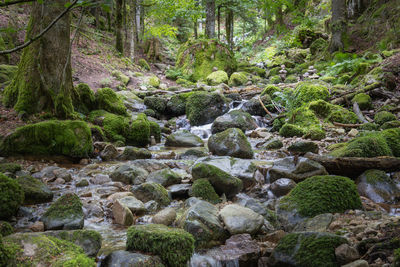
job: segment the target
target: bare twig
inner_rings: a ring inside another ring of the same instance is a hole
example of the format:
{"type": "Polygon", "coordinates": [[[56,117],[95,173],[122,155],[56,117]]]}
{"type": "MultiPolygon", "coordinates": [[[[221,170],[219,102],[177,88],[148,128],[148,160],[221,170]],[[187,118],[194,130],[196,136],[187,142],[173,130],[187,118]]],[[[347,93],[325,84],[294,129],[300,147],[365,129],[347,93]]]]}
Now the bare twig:
{"type": "Polygon", "coordinates": [[[261,105],[267,114],[271,116],[272,118],[275,117],[272,113],[268,111],[268,110],[263,103],[259,95],[258,99],[261,105]]]}

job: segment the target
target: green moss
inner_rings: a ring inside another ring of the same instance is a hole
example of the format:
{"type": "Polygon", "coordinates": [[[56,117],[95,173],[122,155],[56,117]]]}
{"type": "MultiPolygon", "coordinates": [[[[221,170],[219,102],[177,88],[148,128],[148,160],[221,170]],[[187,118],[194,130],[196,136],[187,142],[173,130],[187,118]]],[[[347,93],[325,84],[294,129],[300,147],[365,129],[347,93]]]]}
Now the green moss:
{"type": "Polygon", "coordinates": [[[212,122],[216,118],[224,113],[227,108],[226,104],[227,100],[224,96],[214,93],[213,94],[204,92],[195,92],[188,97],[186,104],[186,114],[192,126],[207,124],[212,122]]]}
{"type": "Polygon", "coordinates": [[[348,110],[339,106],[334,106],[331,113],[327,118],[326,120],[331,122],[335,122],[347,124],[354,124],[358,122],[358,118],[356,114],[355,113],[348,110]]]}
{"type": "MultiPolygon", "coordinates": [[[[14,232],[14,228],[7,222],[3,221],[0,221],[0,236],[6,236],[12,234],[14,232]]],[[[1,244],[1,240],[0,242],[1,244]]],[[[1,267],[1,263],[0,265],[1,267]]]]}
{"type": "Polygon", "coordinates": [[[4,267],[9,266],[12,264],[12,261],[15,257],[15,253],[13,253],[13,249],[8,247],[3,244],[3,238],[1,234],[0,235],[0,266],[4,267]]]}
{"type": "Polygon", "coordinates": [[[266,71],[265,69],[254,66],[242,66],[244,67],[239,67],[239,70],[243,72],[249,73],[260,77],[265,77],[266,75],[266,71]]]}
{"type": "Polygon", "coordinates": [[[214,86],[218,85],[222,83],[228,83],[228,74],[224,71],[215,71],[208,75],[206,79],[208,85],[214,86]]]}
{"type": "Polygon", "coordinates": [[[232,74],[229,80],[229,86],[238,86],[245,85],[247,83],[248,79],[246,75],[246,73],[240,72],[236,72],[232,74]]]}
{"type": "Polygon", "coordinates": [[[19,184],[24,192],[25,197],[24,200],[24,204],[37,204],[41,203],[50,202],[53,198],[53,194],[51,190],[42,182],[38,179],[34,178],[30,176],[21,176],[16,179],[19,184]]]}
{"type": "Polygon", "coordinates": [[[267,85],[264,89],[261,94],[261,96],[268,95],[271,97],[275,94],[274,93],[282,91],[280,89],[280,88],[274,85],[267,85]]]}
{"type": "Polygon", "coordinates": [[[149,121],[150,131],[150,136],[154,136],[155,139],[158,143],[161,142],[161,129],[158,123],[157,123],[153,121],[149,121]]]}
{"type": "Polygon", "coordinates": [[[294,106],[298,107],[306,103],[322,99],[323,100],[327,100],[329,96],[329,91],[325,86],[317,84],[306,82],[301,82],[296,88],[294,92],[294,106]]]}
{"type": "Polygon", "coordinates": [[[155,88],[159,88],[161,82],[159,78],[157,76],[153,75],[154,76],[149,77],[148,82],[149,85],[155,88]]]}
{"type": "Polygon", "coordinates": [[[361,130],[368,131],[375,131],[379,129],[379,125],[378,125],[374,123],[366,123],[362,125],[362,127],[361,125],[359,129],[361,130]]]}
{"type": "MultiPolygon", "coordinates": [[[[129,130],[126,141],[128,145],[129,144],[135,146],[143,147],[149,144],[150,136],[150,123],[147,118],[145,114],[139,114],[136,120],[132,121],[129,130]]],[[[157,137],[159,136],[155,136],[155,138],[157,137]]],[[[154,124],[153,127],[155,126],[154,124]]]]}
{"type": "Polygon", "coordinates": [[[111,88],[100,88],[96,93],[96,100],[98,108],[106,111],[120,115],[126,115],[127,113],[126,107],[124,106],[123,102],[111,88]]]}
{"type": "Polygon", "coordinates": [[[237,65],[233,52],[225,45],[216,40],[211,40],[199,39],[197,40],[190,40],[179,48],[177,58],[177,68],[186,76],[190,76],[192,81],[197,81],[201,79],[205,79],[208,75],[212,73],[213,67],[226,72],[229,74],[233,73],[236,69],[237,65]]]}
{"type": "Polygon", "coordinates": [[[321,140],[325,138],[326,136],[326,135],[325,131],[319,128],[314,127],[312,128],[311,128],[305,133],[304,138],[307,138],[313,140],[321,140]]]}
{"type": "Polygon", "coordinates": [[[372,101],[370,96],[364,93],[360,93],[360,94],[355,95],[351,102],[355,103],[356,102],[359,106],[361,110],[363,110],[370,109],[372,106],[372,101]]]}
{"type": "Polygon", "coordinates": [[[324,118],[328,117],[331,112],[332,108],[332,105],[327,102],[323,100],[319,100],[311,102],[310,101],[309,108],[309,109],[313,110],[316,115],[320,117],[324,118]]]}
{"type": "Polygon", "coordinates": [[[387,111],[380,111],[374,116],[374,120],[377,124],[381,125],[386,122],[392,121],[397,119],[395,115],[387,111]]]}
{"type": "Polygon", "coordinates": [[[138,62],[139,66],[145,70],[149,71],[151,70],[150,66],[146,60],[142,58],[138,60],[138,62]]]}
{"type": "Polygon", "coordinates": [[[314,125],[319,125],[320,122],[316,116],[313,111],[305,107],[301,107],[289,113],[287,117],[287,122],[291,124],[293,124],[300,127],[304,129],[306,129],[314,125]]]}
{"type": "Polygon", "coordinates": [[[14,180],[0,173],[0,219],[9,220],[18,210],[19,206],[23,203],[24,199],[24,194],[22,189],[20,185],[14,180]]]}
{"type": "Polygon", "coordinates": [[[164,114],[166,110],[167,106],[167,99],[166,99],[162,97],[150,96],[152,97],[145,97],[144,99],[144,103],[147,107],[148,108],[153,110],[161,114],[164,114]]]}
{"type": "Polygon", "coordinates": [[[331,267],[336,267],[340,265],[337,261],[335,254],[335,248],[343,244],[348,243],[346,239],[342,237],[329,234],[308,232],[310,233],[291,233],[284,236],[273,251],[272,258],[283,260],[282,261],[273,266],[285,266],[287,264],[304,267],[318,267],[322,266],[331,267]]]}
{"type": "MultiPolygon", "coordinates": [[[[0,87],[4,87],[8,85],[12,80],[14,76],[18,69],[18,67],[17,66],[9,65],[0,65],[0,87]]],[[[1,38],[0,36],[0,40],[1,42],[1,38]]],[[[1,56],[0,58],[1,60],[1,56]]]]}
{"type": "Polygon", "coordinates": [[[116,70],[112,72],[112,76],[116,78],[118,80],[122,82],[122,84],[126,86],[129,82],[130,80],[131,79],[120,71],[116,70]]]}
{"type": "Polygon", "coordinates": [[[397,120],[393,121],[385,122],[380,128],[383,130],[394,128],[399,128],[400,126],[400,121],[397,120]]]}
{"type": "Polygon", "coordinates": [[[192,188],[192,195],[195,197],[199,197],[214,204],[216,204],[220,202],[219,196],[217,194],[211,184],[207,179],[198,179],[193,183],[192,188]]]}
{"type": "Polygon", "coordinates": [[[143,183],[137,188],[133,188],[132,191],[135,196],[136,197],[142,201],[145,202],[152,200],[154,200],[163,206],[165,206],[169,205],[171,201],[168,195],[168,193],[166,189],[161,185],[157,183],[151,182],[145,182],[147,183],[143,183]]]}
{"type": "Polygon", "coordinates": [[[298,81],[297,76],[292,74],[292,75],[287,76],[285,80],[285,83],[297,83],[298,81]]]}
{"type": "Polygon", "coordinates": [[[94,93],[91,89],[87,84],[81,83],[75,89],[73,99],[73,103],[75,110],[75,111],[79,112],[83,114],[87,114],[91,111],[95,109],[96,109],[96,98],[94,93]]]}
{"type": "Polygon", "coordinates": [[[167,79],[174,80],[175,82],[178,78],[182,78],[183,76],[182,72],[178,69],[177,69],[171,68],[173,69],[168,69],[165,74],[167,79]]]}
{"type": "Polygon", "coordinates": [[[21,165],[14,163],[1,163],[0,166],[0,173],[5,173],[7,172],[15,174],[16,172],[21,170],[21,165]]]}
{"type": "Polygon", "coordinates": [[[348,178],[339,176],[313,176],[296,185],[296,187],[286,196],[282,199],[280,205],[282,209],[291,210],[296,209],[301,216],[309,217],[313,217],[319,214],[328,213],[342,213],[349,209],[360,209],[363,207],[354,182],[348,178]]]}
{"type": "Polygon", "coordinates": [[[393,262],[394,267],[400,267],[400,248],[398,248],[394,250],[394,264],[393,262]]]}
{"type": "Polygon", "coordinates": [[[21,154],[38,155],[61,155],[79,158],[88,157],[91,153],[93,148],[92,141],[92,137],[90,129],[86,123],[82,121],[60,121],[54,120],[52,121],[46,121],[34,124],[30,124],[16,129],[14,133],[6,137],[0,145],[0,154],[5,155],[21,154]]]}
{"type": "Polygon", "coordinates": [[[167,112],[172,115],[175,116],[177,116],[184,115],[186,110],[186,104],[188,97],[194,93],[190,92],[188,93],[184,93],[173,95],[167,104],[167,112]]]}
{"type": "Polygon", "coordinates": [[[192,235],[181,229],[175,229],[162,225],[150,224],[148,225],[136,225],[129,228],[127,234],[127,240],[126,244],[127,250],[139,251],[151,253],[160,256],[163,261],[170,267],[185,267],[190,259],[194,251],[194,243],[195,241],[192,235]]]}
{"type": "Polygon", "coordinates": [[[273,75],[275,76],[272,76],[269,78],[269,82],[273,84],[277,84],[282,83],[282,78],[278,75],[273,75]]]}
{"type": "Polygon", "coordinates": [[[54,202],[46,211],[43,216],[43,217],[52,218],[57,218],[61,219],[68,218],[72,215],[78,215],[83,216],[82,204],[79,197],[75,194],[72,193],[68,193],[63,195],[54,202]]]}
{"type": "Polygon", "coordinates": [[[279,133],[280,135],[284,137],[293,137],[297,136],[300,137],[304,135],[304,132],[302,128],[292,124],[286,123],[280,128],[279,133]]]}
{"type": "Polygon", "coordinates": [[[283,147],[283,144],[281,140],[277,139],[273,139],[269,141],[262,147],[265,149],[270,150],[279,149],[283,147]]]}
{"type": "Polygon", "coordinates": [[[114,142],[119,141],[126,142],[126,137],[129,130],[129,119],[125,117],[109,113],[103,110],[98,110],[90,113],[88,117],[89,121],[96,124],[100,123],[103,127],[106,136],[110,141],[114,142]]]}
{"type": "Polygon", "coordinates": [[[315,56],[316,55],[325,51],[329,44],[326,40],[322,38],[317,38],[310,46],[310,50],[311,54],[315,56]]]}

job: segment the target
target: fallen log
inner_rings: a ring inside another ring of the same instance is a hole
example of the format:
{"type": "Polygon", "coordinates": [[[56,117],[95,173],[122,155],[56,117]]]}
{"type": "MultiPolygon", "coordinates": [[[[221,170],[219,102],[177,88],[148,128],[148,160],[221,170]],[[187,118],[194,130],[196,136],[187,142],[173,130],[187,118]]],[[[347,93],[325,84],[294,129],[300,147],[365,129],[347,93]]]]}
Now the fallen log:
{"type": "Polygon", "coordinates": [[[382,170],[388,172],[400,171],[400,158],[392,157],[377,157],[371,158],[349,157],[339,157],[323,156],[315,154],[308,152],[310,153],[306,153],[304,157],[317,162],[324,166],[328,173],[331,174],[341,175],[353,178],[356,178],[365,171],[371,169],[377,169],[382,170]]]}
{"type": "Polygon", "coordinates": [[[356,128],[361,126],[364,124],[346,124],[335,122],[332,123],[336,126],[347,128],[356,128]]]}
{"type": "Polygon", "coordinates": [[[366,93],[370,91],[380,87],[382,85],[379,83],[374,83],[362,89],[356,90],[352,90],[339,95],[335,97],[330,99],[330,102],[335,105],[342,104],[346,103],[346,102],[351,100],[356,94],[361,93],[366,93]]]}

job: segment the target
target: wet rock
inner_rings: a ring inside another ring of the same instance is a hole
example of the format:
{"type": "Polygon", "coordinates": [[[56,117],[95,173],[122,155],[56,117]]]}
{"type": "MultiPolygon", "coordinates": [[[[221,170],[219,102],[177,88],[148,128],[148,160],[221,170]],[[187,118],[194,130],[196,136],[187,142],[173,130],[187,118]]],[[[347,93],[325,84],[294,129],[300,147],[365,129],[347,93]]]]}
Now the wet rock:
{"type": "Polygon", "coordinates": [[[130,209],[121,201],[120,200],[122,199],[118,199],[114,202],[113,206],[112,211],[114,219],[117,224],[120,224],[125,226],[129,226],[133,224],[134,222],[134,218],[132,213],[130,209]]]}
{"type": "Polygon", "coordinates": [[[57,178],[61,178],[62,179],[66,182],[68,182],[72,181],[72,177],[70,173],[69,173],[67,169],[61,168],[57,168],[59,169],[55,169],[53,172],[57,178]]]}
{"type": "Polygon", "coordinates": [[[368,170],[359,176],[357,180],[357,188],[360,195],[366,197],[370,199],[376,203],[397,203],[400,199],[400,190],[397,186],[396,182],[387,175],[384,171],[378,170],[368,170]]]}
{"type": "Polygon", "coordinates": [[[95,184],[100,185],[111,182],[112,181],[110,177],[108,176],[110,175],[102,174],[98,174],[92,179],[91,180],[93,184],[95,184]]]}
{"type": "Polygon", "coordinates": [[[153,212],[159,210],[160,206],[161,205],[157,204],[159,203],[153,200],[151,200],[149,201],[144,204],[147,212],[153,212]]]}
{"type": "Polygon", "coordinates": [[[104,211],[100,203],[84,203],[84,209],[85,217],[92,217],[103,218],[105,214],[104,215],[104,211]]]}
{"type": "Polygon", "coordinates": [[[250,159],[253,158],[253,152],[251,146],[243,132],[239,129],[235,128],[231,128],[224,131],[211,136],[208,141],[208,147],[211,153],[215,155],[222,156],[230,156],[238,158],[250,159]]]}
{"type": "Polygon", "coordinates": [[[258,127],[255,120],[252,117],[249,113],[244,112],[240,110],[234,110],[215,119],[215,120],[212,125],[211,129],[213,134],[217,133],[222,132],[230,128],[238,128],[245,132],[248,130],[252,130],[257,128],[258,127]]]}
{"type": "Polygon", "coordinates": [[[168,196],[168,193],[164,187],[159,184],[151,182],[147,182],[138,186],[132,187],[131,191],[137,199],[142,200],[140,201],[146,202],[152,200],[154,200],[161,205],[165,206],[169,204],[171,201],[168,196]]]}
{"type": "Polygon", "coordinates": [[[121,160],[127,160],[146,159],[151,159],[152,156],[150,151],[146,149],[142,148],[138,148],[129,146],[127,146],[122,153],[119,158],[121,160]]]}
{"type": "Polygon", "coordinates": [[[115,200],[129,196],[133,196],[133,193],[131,192],[118,192],[113,194],[109,196],[108,196],[107,200],[111,201],[115,201],[115,200]]]}
{"type": "Polygon", "coordinates": [[[24,204],[37,204],[49,202],[53,199],[53,193],[47,185],[42,182],[38,179],[30,176],[21,176],[16,179],[19,184],[24,192],[24,204]]]}
{"type": "Polygon", "coordinates": [[[276,217],[273,211],[269,210],[267,207],[267,205],[254,198],[252,198],[243,193],[241,193],[236,196],[237,200],[237,203],[242,206],[248,208],[261,215],[269,222],[273,225],[277,224],[276,223],[276,217]]]}
{"type": "Polygon", "coordinates": [[[228,234],[225,230],[221,222],[218,217],[218,209],[208,202],[197,199],[193,205],[188,209],[180,219],[178,225],[193,235],[196,241],[195,244],[197,248],[209,248],[214,246],[219,245],[227,238],[228,234]]]}
{"type": "Polygon", "coordinates": [[[132,196],[125,196],[125,197],[118,199],[117,200],[123,205],[129,208],[130,211],[134,214],[141,214],[145,212],[146,210],[144,205],[142,201],[139,200],[132,196]]]}
{"type": "Polygon", "coordinates": [[[189,197],[189,192],[191,189],[191,185],[189,184],[176,184],[169,187],[168,186],[168,190],[170,194],[172,199],[177,199],[181,198],[185,199],[189,197]]]}
{"type": "Polygon", "coordinates": [[[31,227],[30,225],[30,229],[34,232],[43,232],[44,230],[44,223],[40,221],[35,222],[31,227]]]}
{"type": "Polygon", "coordinates": [[[254,234],[259,231],[264,222],[264,218],[259,214],[248,208],[243,207],[235,204],[225,206],[220,212],[219,215],[224,223],[231,235],[247,233],[250,234],[254,234]]]}
{"type": "MultiPolygon", "coordinates": [[[[242,110],[254,116],[264,116],[267,114],[266,113],[259,101],[258,96],[257,96],[244,103],[242,110]]],[[[271,100],[270,96],[266,95],[265,95],[261,98],[264,105],[266,105],[270,104],[271,100]]]]}
{"type": "Polygon", "coordinates": [[[266,142],[265,145],[261,148],[268,150],[270,150],[279,149],[283,147],[283,144],[281,140],[276,138],[275,138],[271,140],[266,142]]]}
{"type": "Polygon", "coordinates": [[[356,260],[356,261],[349,263],[345,265],[342,265],[342,267],[369,267],[369,265],[367,261],[363,260],[356,260]]]}
{"type": "Polygon", "coordinates": [[[59,185],[64,184],[67,182],[65,180],[61,178],[57,178],[54,182],[54,184],[59,185]]]}
{"type": "Polygon", "coordinates": [[[76,187],[85,187],[89,185],[89,181],[88,183],[87,179],[83,179],[79,181],[76,185],[76,187]]]}
{"type": "Polygon", "coordinates": [[[317,175],[324,175],[328,174],[323,166],[317,162],[301,157],[296,158],[294,157],[287,157],[282,159],[275,161],[273,167],[269,171],[270,181],[273,182],[281,178],[289,178],[297,182],[301,181],[309,177],[317,175]]]}
{"type": "Polygon", "coordinates": [[[326,232],[333,219],[333,215],[330,213],[325,213],[316,216],[312,218],[306,219],[295,226],[294,231],[299,232],[326,232]]]}
{"type": "Polygon", "coordinates": [[[289,193],[296,185],[296,184],[292,179],[284,178],[280,178],[271,184],[270,189],[274,194],[276,197],[280,197],[285,195],[289,193]]]}
{"type": "Polygon", "coordinates": [[[160,184],[165,187],[175,184],[179,184],[180,183],[182,178],[181,179],[180,175],[168,168],[161,170],[152,173],[147,177],[146,181],[160,184]]]}
{"type": "Polygon", "coordinates": [[[166,208],[156,213],[152,218],[152,222],[156,224],[162,224],[168,226],[172,224],[175,220],[177,215],[175,209],[171,208],[166,208]]]}
{"type": "Polygon", "coordinates": [[[304,154],[308,152],[311,152],[317,154],[319,150],[318,146],[316,143],[309,141],[299,141],[294,143],[288,147],[288,151],[292,152],[293,153],[299,153],[304,154]]]}
{"type": "Polygon", "coordinates": [[[195,149],[190,149],[181,154],[179,154],[179,159],[195,159],[207,156],[208,154],[205,152],[201,150],[195,149]]]}
{"type": "Polygon", "coordinates": [[[189,132],[190,131],[182,130],[184,131],[179,131],[172,134],[168,136],[166,140],[165,145],[169,147],[200,147],[204,145],[204,144],[201,138],[189,132]]]}
{"type": "Polygon", "coordinates": [[[350,246],[347,244],[343,244],[335,248],[335,255],[337,260],[339,264],[344,265],[348,263],[352,262],[360,258],[360,256],[356,248],[350,246]]]}
{"type": "Polygon", "coordinates": [[[164,267],[164,266],[161,260],[158,256],[153,256],[125,251],[119,250],[121,251],[115,251],[110,254],[105,258],[101,264],[101,267],[117,267],[121,266],[132,267],[151,267],[155,266],[164,267]]]}
{"type": "Polygon", "coordinates": [[[227,99],[223,95],[215,93],[195,92],[187,98],[186,109],[186,114],[192,126],[196,126],[208,124],[213,122],[217,117],[222,115],[227,112],[229,108],[227,104],[227,99]]]}
{"type": "Polygon", "coordinates": [[[124,164],[119,167],[112,173],[111,173],[110,177],[112,181],[116,181],[121,182],[127,184],[135,184],[135,185],[143,183],[147,177],[149,173],[149,172],[142,168],[138,167],[134,165],[128,165],[124,164]]]}
{"type": "Polygon", "coordinates": [[[115,159],[119,156],[119,153],[115,146],[111,144],[107,144],[104,149],[100,152],[100,157],[105,161],[107,161],[115,159]]]}

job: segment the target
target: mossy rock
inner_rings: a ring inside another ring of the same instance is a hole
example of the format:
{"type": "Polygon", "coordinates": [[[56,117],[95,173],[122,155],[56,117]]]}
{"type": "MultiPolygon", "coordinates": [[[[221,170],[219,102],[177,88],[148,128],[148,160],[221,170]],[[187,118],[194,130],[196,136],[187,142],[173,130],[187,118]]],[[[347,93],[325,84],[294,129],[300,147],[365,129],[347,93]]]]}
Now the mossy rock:
{"type": "Polygon", "coordinates": [[[194,197],[198,197],[211,203],[216,204],[220,202],[220,199],[215,190],[211,184],[207,179],[199,179],[195,181],[194,182],[192,186],[192,194],[194,197]]]}
{"type": "Polygon", "coordinates": [[[375,124],[376,123],[380,125],[384,124],[386,122],[393,121],[397,119],[395,115],[390,112],[386,111],[379,111],[374,117],[375,124]]]}
{"type": "Polygon", "coordinates": [[[322,85],[316,83],[304,82],[303,82],[298,85],[294,91],[294,100],[295,98],[293,105],[297,107],[309,102],[318,100],[322,99],[323,100],[327,100],[329,96],[329,92],[328,88],[322,85]]]}
{"type": "Polygon", "coordinates": [[[75,194],[71,193],[68,193],[63,195],[54,202],[46,211],[40,220],[44,223],[46,230],[65,230],[82,229],[84,224],[84,215],[81,202],[79,197],[75,194]]]}
{"type": "Polygon", "coordinates": [[[126,246],[128,251],[140,251],[157,255],[159,255],[164,262],[171,267],[185,267],[194,252],[194,243],[195,241],[192,235],[182,229],[178,229],[156,224],[149,224],[147,225],[137,225],[133,226],[128,229],[126,246]]]}
{"type": "Polygon", "coordinates": [[[286,123],[280,128],[279,133],[280,135],[284,137],[300,137],[304,135],[304,130],[300,127],[296,125],[287,123],[286,123]]]}
{"type": "Polygon", "coordinates": [[[87,114],[91,111],[96,109],[97,108],[96,103],[96,99],[95,94],[91,88],[86,84],[82,83],[75,87],[75,91],[73,97],[73,103],[75,111],[79,112],[83,114],[87,114]]]}
{"type": "Polygon", "coordinates": [[[138,65],[145,70],[149,71],[151,70],[150,66],[146,60],[142,58],[138,60],[138,65]]]}
{"type": "Polygon", "coordinates": [[[191,40],[181,46],[178,52],[176,65],[183,75],[190,76],[192,81],[197,81],[201,79],[206,79],[206,77],[212,73],[213,67],[231,74],[236,70],[237,64],[233,53],[227,46],[216,40],[199,39],[197,40],[191,40]]]}
{"type": "Polygon", "coordinates": [[[3,240],[4,247],[9,251],[8,256],[7,266],[50,266],[59,267],[80,266],[95,267],[96,265],[94,260],[86,256],[82,248],[68,241],[37,233],[18,233],[5,237],[3,240]],[[26,246],[32,248],[33,255],[30,254],[26,255],[26,246]]]}
{"type": "Polygon", "coordinates": [[[159,143],[161,142],[161,128],[157,122],[149,120],[150,132],[150,137],[153,136],[158,144],[159,143]]]}
{"type": "MultiPolygon", "coordinates": [[[[14,229],[8,222],[4,221],[0,221],[0,236],[4,236],[3,237],[11,234],[14,233],[14,229]]],[[[1,240],[0,243],[1,245],[1,240]]],[[[1,263],[0,265],[1,267],[1,263]]]]}
{"type": "Polygon", "coordinates": [[[173,116],[180,116],[185,114],[186,108],[186,104],[187,100],[192,93],[192,92],[188,93],[183,93],[175,95],[173,95],[170,99],[167,104],[167,113],[173,116]]]}
{"type": "Polygon", "coordinates": [[[298,80],[297,76],[292,74],[292,75],[287,76],[285,80],[283,81],[286,83],[297,83],[298,81],[298,80]]]}
{"type": "Polygon", "coordinates": [[[319,128],[311,128],[305,133],[304,138],[305,138],[313,140],[321,140],[325,138],[326,136],[326,135],[325,131],[319,128]]]}
{"type": "Polygon", "coordinates": [[[24,192],[24,204],[37,204],[49,202],[53,199],[53,193],[47,185],[42,182],[38,179],[30,176],[21,176],[16,179],[19,184],[24,192]]]}
{"type": "Polygon", "coordinates": [[[242,72],[235,72],[230,76],[229,83],[228,81],[229,86],[240,86],[245,85],[248,81],[248,77],[247,79],[246,73],[242,72]]]}
{"type": "Polygon", "coordinates": [[[156,76],[154,75],[148,78],[148,84],[153,87],[155,88],[159,88],[161,83],[160,79],[156,76]]]}
{"type": "Polygon", "coordinates": [[[266,70],[262,68],[260,68],[256,66],[239,66],[238,69],[239,71],[249,73],[260,77],[266,77],[266,70]]]}
{"type": "Polygon", "coordinates": [[[282,78],[278,75],[273,75],[275,76],[271,76],[269,79],[269,82],[272,84],[277,84],[282,83],[282,78]]]}
{"type": "Polygon", "coordinates": [[[182,130],[184,131],[178,131],[173,133],[166,138],[165,146],[170,147],[200,147],[204,146],[204,143],[200,137],[186,130],[182,130]]]}
{"type": "Polygon", "coordinates": [[[379,125],[378,125],[374,123],[366,123],[362,124],[359,128],[360,130],[367,131],[375,131],[379,129],[379,125]]]}
{"type": "Polygon", "coordinates": [[[1,173],[0,174],[0,219],[10,220],[13,215],[15,215],[18,209],[24,200],[24,193],[20,185],[15,180],[8,177],[1,173]]]}
{"type": "Polygon", "coordinates": [[[328,213],[342,213],[350,209],[361,209],[362,205],[355,183],[347,177],[325,175],[327,176],[315,176],[308,178],[302,182],[298,183],[294,189],[286,196],[282,198],[279,204],[279,209],[289,211],[296,210],[302,217],[313,217],[319,214],[328,213]]]}
{"type": "Polygon", "coordinates": [[[0,173],[10,173],[15,174],[16,172],[22,170],[21,165],[14,163],[1,163],[0,166],[0,173]]]}
{"type": "Polygon", "coordinates": [[[103,110],[97,110],[90,113],[88,117],[88,120],[93,123],[102,126],[105,134],[110,141],[114,142],[119,141],[126,142],[126,138],[129,132],[130,122],[129,118],[123,116],[117,115],[107,112],[103,110]]]}
{"type": "Polygon", "coordinates": [[[268,95],[271,97],[277,92],[280,92],[281,90],[280,88],[274,85],[267,85],[264,89],[261,94],[261,96],[268,95]]]}
{"type": "Polygon", "coordinates": [[[168,193],[166,189],[161,185],[157,183],[151,182],[147,182],[132,188],[131,190],[135,197],[140,200],[144,202],[147,202],[153,200],[160,204],[160,205],[167,206],[171,201],[168,195],[168,193]]]}
{"type": "Polygon", "coordinates": [[[221,195],[224,194],[228,197],[233,197],[242,190],[243,186],[243,181],[235,177],[213,165],[204,163],[199,163],[192,167],[192,172],[193,180],[195,181],[198,179],[205,179],[209,180],[211,184],[214,188],[217,193],[221,195]]]}
{"type": "Polygon", "coordinates": [[[229,79],[228,78],[228,74],[224,71],[215,71],[208,75],[206,79],[207,84],[211,86],[215,86],[220,84],[223,83],[227,84],[229,79]]]}
{"type": "Polygon", "coordinates": [[[165,187],[175,184],[179,184],[180,183],[182,179],[180,175],[168,168],[167,168],[153,172],[147,177],[146,181],[148,182],[152,182],[157,183],[165,187]]]}
{"type": "Polygon", "coordinates": [[[328,122],[335,122],[349,124],[353,123],[353,124],[358,122],[358,118],[356,114],[355,113],[344,108],[338,105],[333,105],[323,100],[316,100],[318,101],[313,101],[309,103],[308,108],[314,112],[318,117],[324,119],[328,122]]]}
{"type": "Polygon", "coordinates": [[[121,156],[120,157],[121,160],[127,160],[146,159],[151,159],[152,156],[150,151],[146,149],[142,148],[137,148],[129,146],[126,146],[121,156]]]}
{"type": "Polygon", "coordinates": [[[153,110],[157,112],[162,114],[165,113],[167,106],[167,104],[168,100],[162,97],[152,96],[148,97],[145,97],[144,99],[144,103],[147,107],[148,108],[153,110]]]}
{"type": "Polygon", "coordinates": [[[61,155],[76,158],[81,158],[88,157],[92,152],[93,148],[91,131],[86,122],[80,121],[62,121],[55,120],[51,121],[45,121],[34,124],[30,124],[16,129],[12,134],[7,136],[0,145],[0,155],[13,155],[17,154],[40,155],[61,155]]]}
{"type": "Polygon", "coordinates": [[[370,96],[364,93],[360,93],[356,95],[355,95],[353,99],[352,100],[353,103],[357,103],[359,106],[361,110],[366,110],[371,108],[372,106],[372,101],[370,96]]]}
{"type": "Polygon", "coordinates": [[[299,141],[294,143],[288,147],[288,151],[292,152],[293,153],[301,153],[306,154],[304,153],[311,152],[317,154],[318,154],[319,148],[317,144],[313,142],[307,141],[299,141]]]}
{"type": "Polygon", "coordinates": [[[215,119],[215,120],[212,125],[211,130],[213,134],[220,132],[222,132],[230,128],[238,128],[245,132],[248,130],[253,130],[257,128],[258,128],[258,126],[255,120],[250,114],[241,110],[234,110],[215,119]]]}
{"type": "Polygon", "coordinates": [[[98,109],[101,109],[109,112],[112,113],[120,115],[127,115],[127,110],[123,103],[122,99],[120,99],[116,93],[110,88],[102,88],[97,91],[95,95],[98,109]]]}
{"type": "Polygon", "coordinates": [[[283,144],[281,140],[279,139],[273,139],[269,141],[263,146],[263,149],[270,150],[279,149],[283,147],[283,144]]]}
{"type": "Polygon", "coordinates": [[[252,159],[254,155],[251,145],[242,130],[237,128],[229,128],[229,129],[211,136],[208,141],[208,147],[210,152],[215,155],[222,156],[228,156],[247,159],[252,159]]]}
{"type": "Polygon", "coordinates": [[[121,82],[125,87],[129,82],[130,80],[131,79],[120,71],[116,70],[112,72],[112,76],[114,77],[121,82]]]}
{"type": "Polygon", "coordinates": [[[400,128],[400,121],[396,120],[392,121],[391,121],[383,123],[381,127],[379,128],[383,130],[395,128],[400,128]]]}
{"type": "Polygon", "coordinates": [[[216,93],[196,92],[188,97],[186,105],[186,114],[192,126],[196,126],[211,123],[219,116],[223,115],[229,108],[227,104],[228,100],[222,95],[216,93]]]}
{"type": "MultiPolygon", "coordinates": [[[[145,114],[141,113],[142,114],[138,114],[137,118],[131,122],[126,140],[126,143],[130,145],[142,147],[146,146],[149,142],[150,139],[151,129],[150,123],[147,118],[145,114]]],[[[158,126],[158,129],[156,133],[153,133],[155,138],[158,139],[161,131],[158,126]]],[[[152,124],[153,128],[154,126],[153,132],[156,128],[156,125],[152,124]]]]}
{"type": "Polygon", "coordinates": [[[336,259],[335,248],[342,244],[346,244],[349,242],[344,238],[333,234],[314,232],[303,232],[301,233],[291,233],[284,236],[278,243],[272,253],[268,266],[274,267],[285,266],[314,267],[326,266],[327,267],[336,267],[341,265],[336,259]]]}

